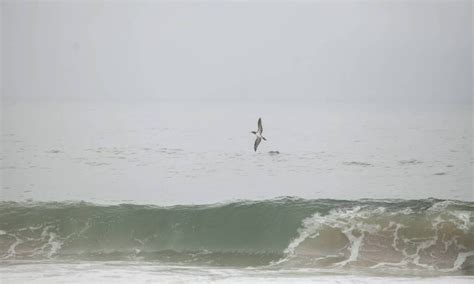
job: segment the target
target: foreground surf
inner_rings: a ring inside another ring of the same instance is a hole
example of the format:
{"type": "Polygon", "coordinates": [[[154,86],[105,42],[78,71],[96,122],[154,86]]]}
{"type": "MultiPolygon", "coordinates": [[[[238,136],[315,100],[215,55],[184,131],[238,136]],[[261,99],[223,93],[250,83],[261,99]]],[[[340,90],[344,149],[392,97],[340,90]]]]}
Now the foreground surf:
{"type": "Polygon", "coordinates": [[[474,252],[474,203],[428,199],[407,201],[389,200],[342,201],[336,200],[307,200],[291,198],[254,202],[238,202],[220,205],[183,206],[165,207],[134,205],[101,206],[87,203],[24,203],[6,202],[0,203],[0,256],[3,261],[22,260],[141,260],[165,263],[223,266],[258,266],[296,268],[316,268],[340,270],[361,268],[376,271],[391,269],[404,269],[445,273],[473,274],[474,252]]]}

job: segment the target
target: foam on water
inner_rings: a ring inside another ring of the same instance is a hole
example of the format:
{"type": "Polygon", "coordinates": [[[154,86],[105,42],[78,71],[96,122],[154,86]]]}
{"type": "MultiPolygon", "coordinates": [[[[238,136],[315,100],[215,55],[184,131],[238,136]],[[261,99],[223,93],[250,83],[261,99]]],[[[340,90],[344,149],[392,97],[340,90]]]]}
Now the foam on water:
{"type": "Polygon", "coordinates": [[[313,266],[334,267],[343,267],[349,265],[367,267],[374,269],[391,268],[411,268],[447,272],[460,270],[468,257],[472,255],[473,241],[472,211],[447,210],[447,207],[455,205],[455,201],[442,201],[435,204],[424,212],[413,213],[412,209],[408,208],[388,213],[385,207],[371,208],[366,208],[358,206],[348,209],[333,209],[326,215],[316,213],[302,222],[302,227],[298,231],[298,235],[285,250],[286,257],[272,263],[273,265],[298,266],[313,266]],[[337,233],[343,235],[346,241],[341,244],[336,244],[330,239],[323,235],[336,230],[336,234],[332,234],[331,238],[337,237],[337,233]],[[424,226],[425,231],[419,235],[409,236],[413,229],[413,223],[417,226],[424,226]],[[386,254],[391,261],[381,259],[379,254],[386,254]],[[457,235],[456,230],[461,231],[467,235],[457,235]],[[324,240],[318,243],[313,240],[318,239],[324,240]],[[418,217],[417,221],[412,223],[414,217],[418,217]],[[426,230],[431,232],[426,235],[426,230]]]}
{"type": "Polygon", "coordinates": [[[206,265],[225,267],[248,267],[329,269],[335,271],[342,271],[354,269],[382,273],[392,269],[445,274],[473,274],[474,231],[472,223],[474,208],[472,203],[431,199],[406,201],[394,200],[363,200],[359,201],[327,200],[306,200],[294,198],[283,198],[266,201],[242,201],[224,204],[164,207],[145,205],[125,205],[108,206],[85,203],[36,203],[24,204],[8,202],[0,204],[0,229],[5,233],[0,235],[0,251],[3,261],[32,261],[99,260],[116,261],[120,260],[151,261],[163,264],[206,265]]]}
{"type": "Polygon", "coordinates": [[[193,266],[182,266],[164,265],[158,266],[152,263],[140,263],[129,261],[130,262],[56,263],[31,263],[22,265],[0,266],[0,273],[5,283],[133,283],[243,283],[336,283],[424,283],[429,284],[472,283],[473,277],[467,276],[443,276],[437,277],[401,276],[386,276],[382,278],[378,275],[369,275],[353,273],[349,274],[340,273],[336,274],[324,270],[304,269],[284,269],[274,270],[258,268],[224,268],[193,266]]]}

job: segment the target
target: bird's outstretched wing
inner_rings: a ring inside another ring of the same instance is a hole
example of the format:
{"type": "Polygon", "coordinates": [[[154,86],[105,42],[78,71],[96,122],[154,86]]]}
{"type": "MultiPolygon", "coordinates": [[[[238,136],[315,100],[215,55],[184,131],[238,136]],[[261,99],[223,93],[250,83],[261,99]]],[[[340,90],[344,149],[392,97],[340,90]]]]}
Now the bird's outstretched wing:
{"type": "Polygon", "coordinates": [[[261,118],[259,118],[258,123],[258,132],[261,134],[263,131],[262,123],[261,118]]]}
{"type": "Polygon", "coordinates": [[[259,143],[260,145],[261,139],[260,137],[257,137],[254,144],[254,150],[256,151],[258,147],[259,143]]]}

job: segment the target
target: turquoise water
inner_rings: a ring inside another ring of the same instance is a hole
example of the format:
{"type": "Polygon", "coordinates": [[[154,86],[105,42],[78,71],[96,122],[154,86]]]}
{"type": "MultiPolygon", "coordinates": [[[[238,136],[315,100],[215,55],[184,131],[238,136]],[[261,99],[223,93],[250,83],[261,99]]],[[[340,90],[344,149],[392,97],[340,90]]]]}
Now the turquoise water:
{"type": "Polygon", "coordinates": [[[0,207],[0,250],[3,264],[21,261],[46,262],[83,261],[121,261],[150,262],[160,265],[183,265],[237,268],[294,269],[323,269],[337,273],[350,271],[354,269],[376,274],[393,273],[398,270],[409,274],[474,275],[474,203],[431,199],[419,200],[363,200],[355,201],[333,200],[309,200],[286,197],[264,201],[243,201],[221,204],[162,207],[150,205],[99,205],[88,203],[29,203],[1,202],[0,207]]]}

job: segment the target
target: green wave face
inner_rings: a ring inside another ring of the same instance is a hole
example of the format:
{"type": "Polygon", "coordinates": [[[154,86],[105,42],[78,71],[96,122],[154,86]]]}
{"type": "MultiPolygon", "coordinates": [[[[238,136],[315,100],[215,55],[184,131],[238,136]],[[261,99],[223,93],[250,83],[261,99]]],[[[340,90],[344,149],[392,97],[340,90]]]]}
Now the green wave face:
{"type": "Polygon", "coordinates": [[[86,203],[34,203],[24,204],[9,202],[0,203],[0,256],[4,261],[15,260],[141,260],[171,263],[222,266],[253,266],[298,267],[340,269],[359,267],[376,270],[399,268],[432,271],[473,273],[474,253],[474,203],[428,199],[411,201],[383,200],[344,201],[336,200],[306,200],[291,198],[253,202],[245,201],[226,204],[164,207],[140,205],[127,205],[103,206],[86,203]]]}

